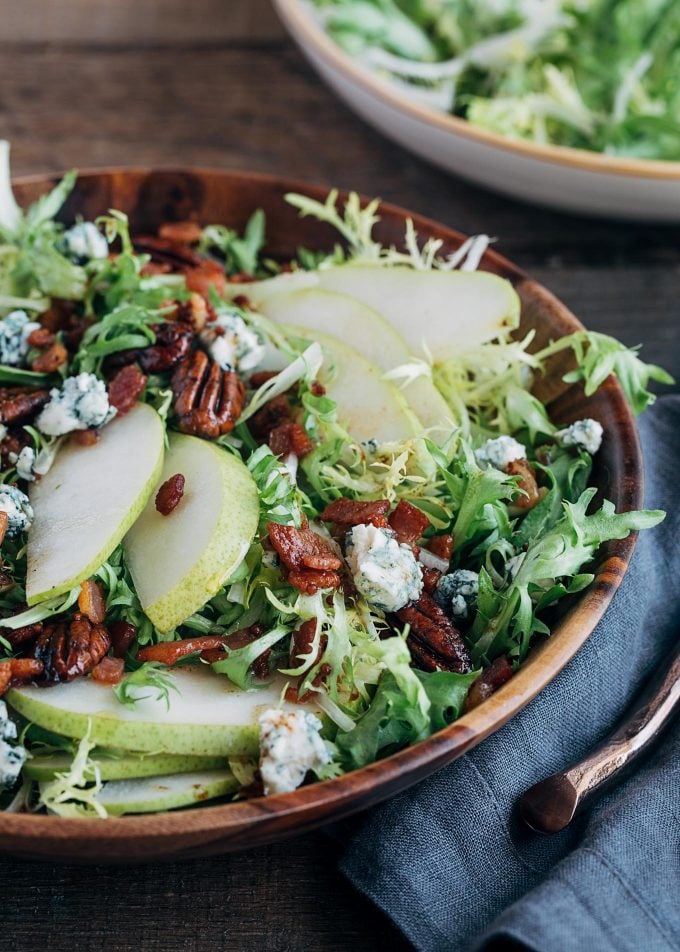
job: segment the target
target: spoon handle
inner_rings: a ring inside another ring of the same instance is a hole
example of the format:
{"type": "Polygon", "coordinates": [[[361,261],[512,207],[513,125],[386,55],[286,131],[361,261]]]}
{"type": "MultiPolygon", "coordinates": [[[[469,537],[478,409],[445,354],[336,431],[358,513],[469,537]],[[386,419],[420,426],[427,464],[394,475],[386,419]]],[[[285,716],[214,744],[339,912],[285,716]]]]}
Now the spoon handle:
{"type": "Polygon", "coordinates": [[[653,744],[680,706],[680,646],[662,662],[630,713],[609,738],[582,760],[534,785],[524,793],[519,802],[520,815],[526,824],[535,831],[548,834],[560,831],[570,823],[577,811],[582,809],[609,785],[619,780],[653,744]]]}

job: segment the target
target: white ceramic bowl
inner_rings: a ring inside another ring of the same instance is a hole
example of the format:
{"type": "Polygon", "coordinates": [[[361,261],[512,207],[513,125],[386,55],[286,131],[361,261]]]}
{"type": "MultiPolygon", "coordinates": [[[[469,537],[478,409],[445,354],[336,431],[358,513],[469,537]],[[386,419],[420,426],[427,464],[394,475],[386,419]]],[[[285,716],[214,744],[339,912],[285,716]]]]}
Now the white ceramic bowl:
{"type": "Polygon", "coordinates": [[[331,40],[315,20],[304,0],[273,0],[281,19],[314,67],[343,100],[364,119],[396,142],[443,169],[505,194],[531,202],[589,215],[643,221],[680,222],[680,162],[631,159],[564,147],[539,145],[515,140],[478,128],[464,120],[413,102],[386,80],[356,62],[331,40]]]}

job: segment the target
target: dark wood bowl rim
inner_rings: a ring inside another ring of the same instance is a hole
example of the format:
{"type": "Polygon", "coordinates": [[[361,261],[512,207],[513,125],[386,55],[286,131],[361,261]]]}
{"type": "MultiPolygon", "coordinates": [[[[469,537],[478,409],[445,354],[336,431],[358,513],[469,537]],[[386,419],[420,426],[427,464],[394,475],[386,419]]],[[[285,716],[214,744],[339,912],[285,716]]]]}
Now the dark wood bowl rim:
{"type": "MultiPolygon", "coordinates": [[[[630,562],[636,543],[636,534],[612,544],[607,559],[600,565],[594,582],[563,617],[552,635],[505,686],[479,707],[427,739],[375,763],[332,780],[312,784],[291,793],[235,803],[100,820],[86,818],[70,819],[41,815],[0,813],[0,853],[5,840],[22,842],[21,852],[31,854],[30,842],[34,842],[34,854],[45,853],[45,839],[55,848],[61,842],[67,854],[70,844],[101,840],[133,843],[143,837],[150,842],[197,834],[201,843],[209,845],[211,836],[222,841],[220,850],[227,851],[231,833],[235,838],[234,849],[304,832],[332,819],[339,819],[378,802],[416,782],[461,755],[502,726],[557,676],[591,634],[610,604],[630,562]]],[[[643,496],[643,466],[636,426],[620,386],[614,378],[607,379],[600,391],[612,406],[619,422],[619,438],[626,446],[626,487],[618,503],[621,510],[641,508],[643,496]]],[[[265,174],[186,166],[85,168],[78,178],[108,175],[175,173],[259,182],[265,187],[304,192],[322,200],[329,188],[265,174]]],[[[502,255],[490,250],[484,260],[498,273],[504,274],[516,285],[529,284],[551,300],[565,322],[576,330],[584,327],[569,310],[502,255]]],[[[382,212],[414,220],[417,229],[435,231],[456,245],[466,236],[440,223],[388,203],[381,203],[382,212]]],[[[60,179],[61,174],[23,176],[15,180],[16,185],[47,185],[60,179]]],[[[192,850],[168,849],[167,854],[192,856],[192,850]]],[[[50,853],[52,859],[58,861],[60,856],[50,853]]]]}

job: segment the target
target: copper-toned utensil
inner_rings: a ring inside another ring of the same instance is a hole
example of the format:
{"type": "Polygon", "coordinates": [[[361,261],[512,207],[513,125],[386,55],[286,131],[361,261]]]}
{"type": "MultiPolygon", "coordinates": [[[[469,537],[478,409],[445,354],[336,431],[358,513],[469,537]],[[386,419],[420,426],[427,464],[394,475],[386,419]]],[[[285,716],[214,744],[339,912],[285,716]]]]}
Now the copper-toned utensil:
{"type": "Polygon", "coordinates": [[[535,831],[547,834],[561,831],[569,824],[577,812],[585,808],[606,788],[621,780],[648,750],[680,708],[680,648],[676,648],[662,663],[631,712],[609,738],[582,760],[534,785],[524,793],[519,803],[520,814],[525,823],[535,831]]]}

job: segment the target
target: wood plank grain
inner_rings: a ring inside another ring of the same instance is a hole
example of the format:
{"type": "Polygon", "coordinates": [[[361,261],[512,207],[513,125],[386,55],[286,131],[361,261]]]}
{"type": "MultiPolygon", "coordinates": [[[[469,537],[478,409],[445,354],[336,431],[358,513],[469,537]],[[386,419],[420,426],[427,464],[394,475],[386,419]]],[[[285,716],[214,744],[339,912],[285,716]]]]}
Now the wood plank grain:
{"type": "Polygon", "coordinates": [[[174,0],[114,0],[20,0],[2,0],[0,4],[3,26],[0,36],[0,46],[12,43],[39,44],[43,43],[86,44],[101,46],[189,46],[193,44],[244,41],[249,43],[280,40],[283,30],[268,0],[174,0]]]}

